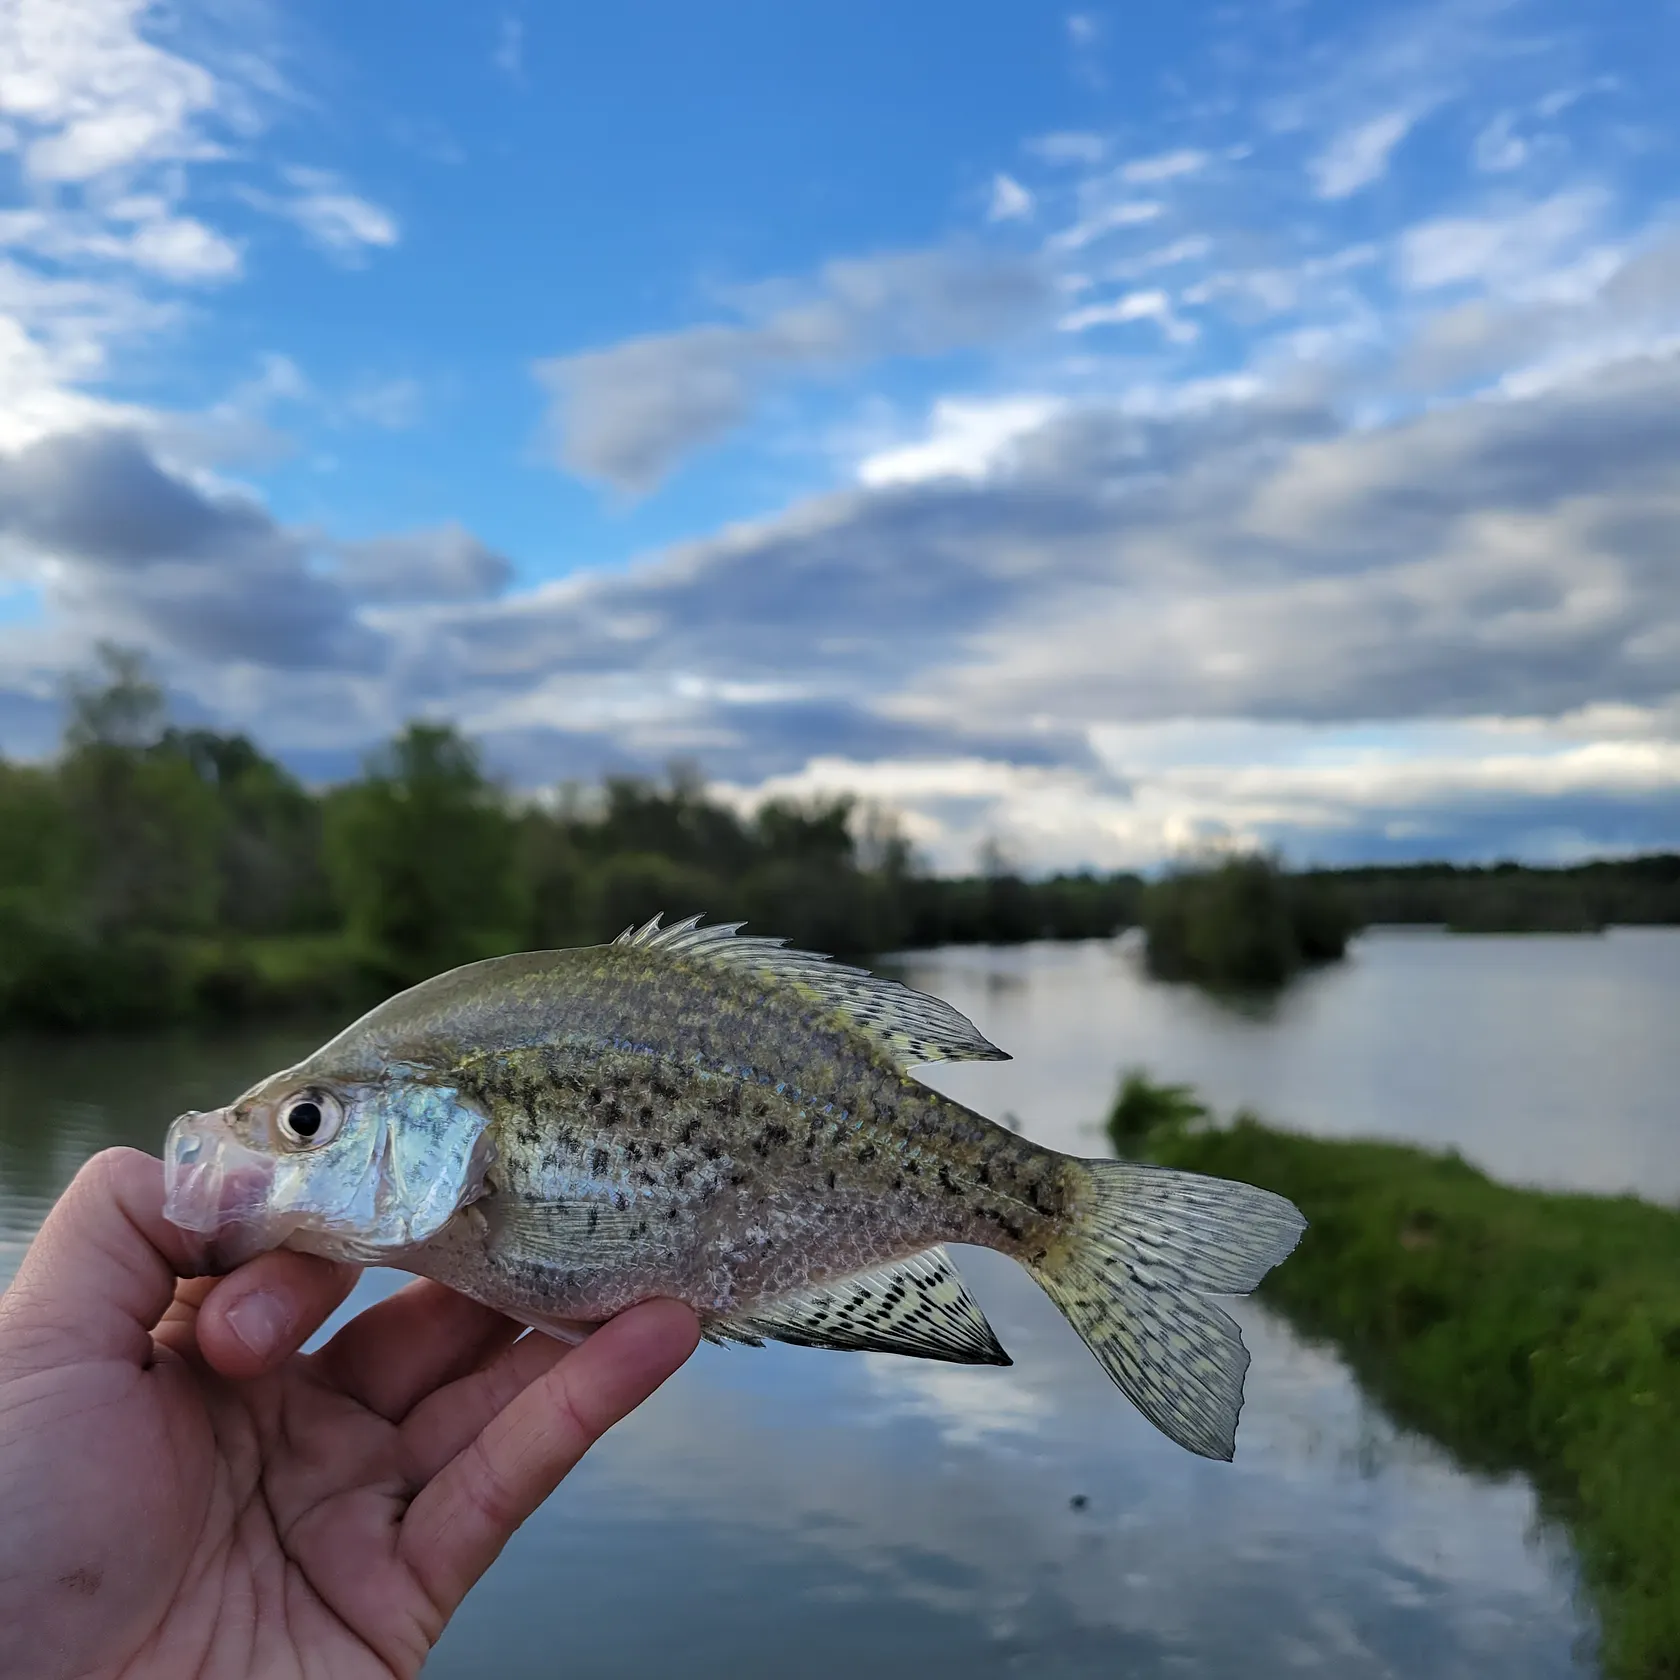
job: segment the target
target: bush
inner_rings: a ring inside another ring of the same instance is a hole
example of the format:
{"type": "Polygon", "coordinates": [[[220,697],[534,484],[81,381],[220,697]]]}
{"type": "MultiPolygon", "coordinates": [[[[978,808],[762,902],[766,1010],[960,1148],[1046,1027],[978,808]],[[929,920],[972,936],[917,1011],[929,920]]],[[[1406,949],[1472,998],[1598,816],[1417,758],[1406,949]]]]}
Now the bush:
{"type": "Polygon", "coordinates": [[[1118,1154],[1137,1153],[1137,1147],[1161,1128],[1187,1126],[1206,1120],[1210,1113],[1188,1084],[1163,1084],[1152,1081],[1142,1068],[1133,1068],[1126,1071],[1106,1122],[1107,1135],[1118,1154]]]}
{"type": "Polygon", "coordinates": [[[1306,965],[1340,959],[1352,930],[1352,921],[1334,889],[1314,879],[1287,875],[1272,858],[1252,856],[1231,859],[1213,866],[1182,868],[1151,885],[1144,894],[1142,914],[1149,968],[1157,977],[1241,990],[1279,987],[1306,965]]]}

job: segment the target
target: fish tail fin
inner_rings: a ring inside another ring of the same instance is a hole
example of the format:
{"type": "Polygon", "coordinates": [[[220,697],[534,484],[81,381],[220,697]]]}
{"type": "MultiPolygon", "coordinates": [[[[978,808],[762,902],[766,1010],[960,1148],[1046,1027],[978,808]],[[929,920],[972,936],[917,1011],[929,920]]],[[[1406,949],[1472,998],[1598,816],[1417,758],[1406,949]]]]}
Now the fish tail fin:
{"type": "Polygon", "coordinates": [[[1251,1185],[1130,1162],[1090,1160],[1079,1163],[1089,1175],[1088,1192],[1077,1199],[1064,1240],[1030,1270],[1125,1394],[1157,1428],[1191,1451],[1210,1458],[1231,1460],[1249,1357],[1236,1324],[1209,1296],[1245,1294],[1294,1249],[1306,1222],[1289,1200],[1251,1185]]]}

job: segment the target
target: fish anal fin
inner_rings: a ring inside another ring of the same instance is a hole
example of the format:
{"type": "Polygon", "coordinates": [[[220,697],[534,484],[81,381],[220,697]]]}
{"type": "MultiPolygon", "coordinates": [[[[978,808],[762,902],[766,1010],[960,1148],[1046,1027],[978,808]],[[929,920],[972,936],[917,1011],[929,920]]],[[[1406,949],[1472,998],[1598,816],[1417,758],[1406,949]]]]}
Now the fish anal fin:
{"type": "Polygon", "coordinates": [[[836,963],[821,954],[789,949],[781,939],[739,936],[740,922],[701,926],[697,915],[662,929],[657,915],[640,928],[627,928],[613,944],[676,962],[705,965],[748,975],[765,984],[782,986],[807,998],[829,1015],[869,1037],[903,1068],[938,1062],[1009,1060],[1009,1055],[990,1043],[967,1018],[945,1001],[861,969],[836,963]]]}
{"type": "Polygon", "coordinates": [[[797,1345],[843,1350],[888,1352],[961,1364],[1008,1365],[1012,1363],[943,1248],[935,1247],[899,1262],[823,1282],[792,1293],[759,1302],[741,1312],[707,1325],[709,1339],[754,1342],[770,1338],[797,1345]]]}

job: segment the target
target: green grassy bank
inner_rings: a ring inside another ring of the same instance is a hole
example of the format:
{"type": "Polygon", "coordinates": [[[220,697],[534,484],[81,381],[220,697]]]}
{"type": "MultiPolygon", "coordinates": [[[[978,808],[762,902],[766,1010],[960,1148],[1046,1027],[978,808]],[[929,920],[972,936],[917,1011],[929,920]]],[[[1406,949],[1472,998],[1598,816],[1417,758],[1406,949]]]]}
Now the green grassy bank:
{"type": "MultiPolygon", "coordinates": [[[[1459,1159],[1375,1143],[1323,1141],[1282,1133],[1243,1117],[1227,1130],[1207,1129],[1168,1118],[1149,1133],[1142,1152],[1164,1164],[1257,1183],[1291,1197],[1311,1223],[1296,1254],[1267,1278],[1263,1294],[1305,1332],[1336,1344],[1369,1391],[1400,1421],[1433,1437],[1473,1468],[1526,1471],[1549,1513],[1568,1526],[1601,1621],[1603,1671],[1617,1680],[1676,1680],[1680,1675],[1680,1213],[1626,1198],[1537,1193],[1498,1185],[1459,1159]]],[[[1134,1126],[1143,1109],[1135,1085],[1129,1113],[1134,1126]]]]}

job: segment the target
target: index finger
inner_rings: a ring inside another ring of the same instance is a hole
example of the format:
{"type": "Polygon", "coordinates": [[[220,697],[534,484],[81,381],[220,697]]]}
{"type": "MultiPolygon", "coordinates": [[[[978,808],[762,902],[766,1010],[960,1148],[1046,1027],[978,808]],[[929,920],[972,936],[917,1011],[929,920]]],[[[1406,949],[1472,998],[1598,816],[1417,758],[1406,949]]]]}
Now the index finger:
{"type": "Polygon", "coordinates": [[[699,1324],[688,1306],[657,1299],[632,1308],[610,1321],[515,1396],[413,1499],[403,1521],[398,1550],[441,1618],[447,1618],[517,1529],[606,1431],[651,1395],[692,1353],[699,1340],[699,1324]]]}

